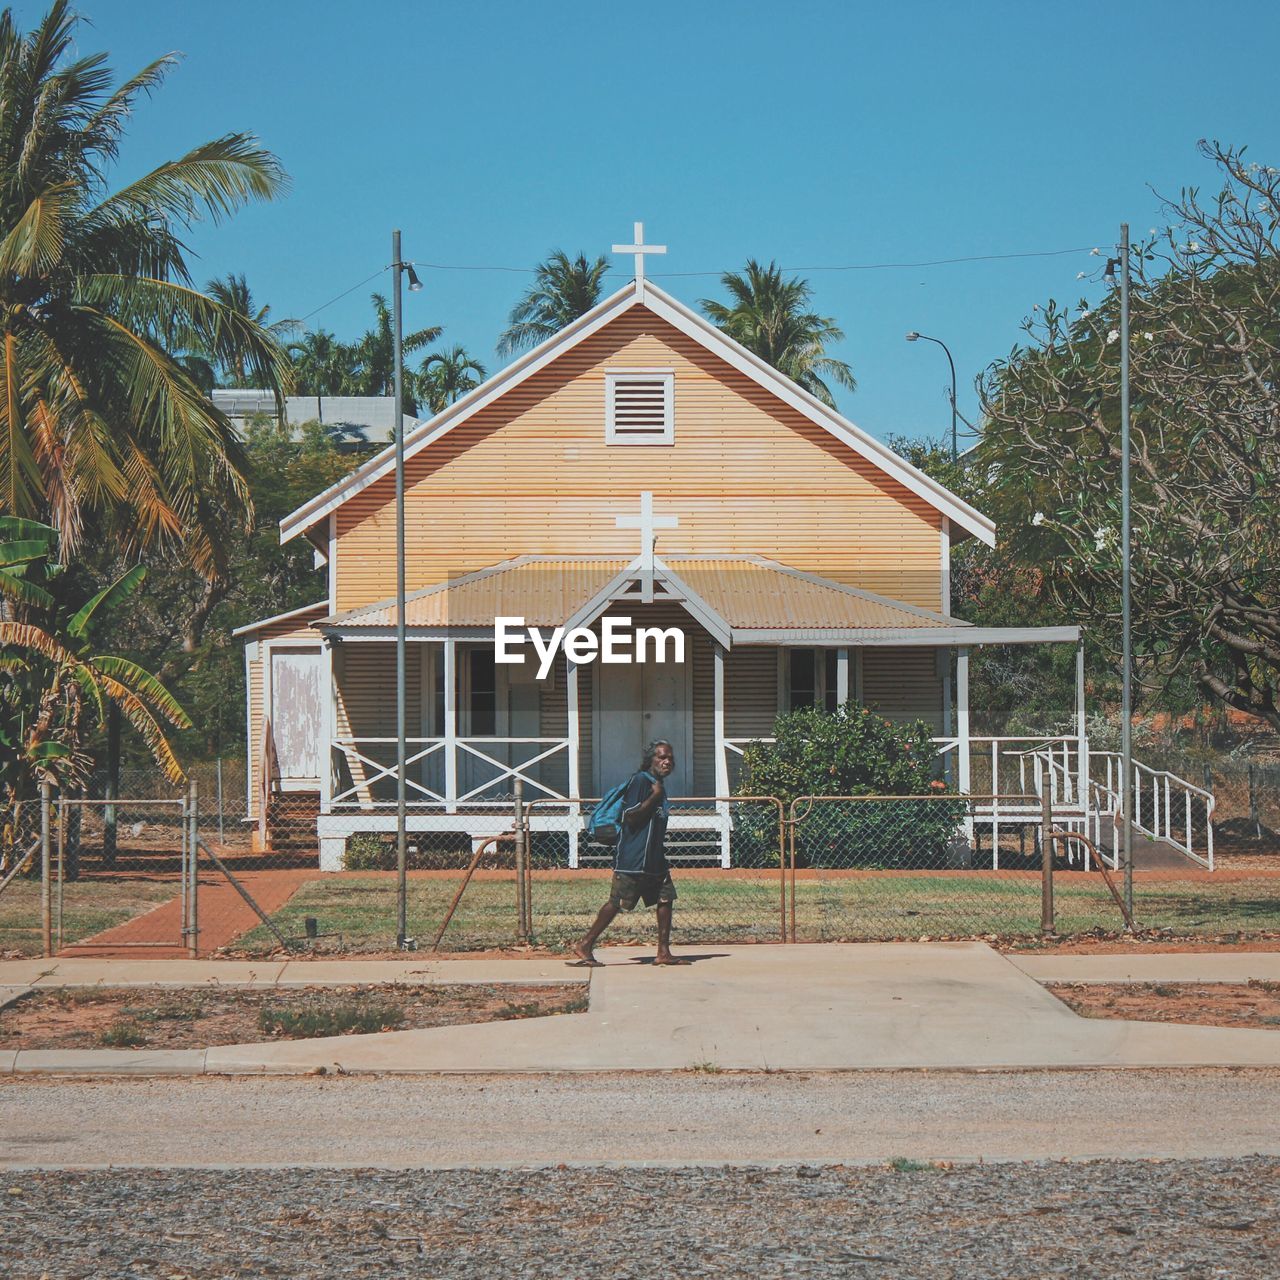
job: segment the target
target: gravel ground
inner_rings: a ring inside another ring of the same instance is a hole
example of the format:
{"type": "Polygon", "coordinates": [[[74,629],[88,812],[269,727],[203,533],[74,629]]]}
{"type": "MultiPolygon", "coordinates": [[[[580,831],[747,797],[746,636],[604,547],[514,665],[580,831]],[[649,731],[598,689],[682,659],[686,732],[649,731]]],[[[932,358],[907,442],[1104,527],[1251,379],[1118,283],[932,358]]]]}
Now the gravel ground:
{"type": "Polygon", "coordinates": [[[1269,1158],[1252,1160],[928,1167],[826,1168],[547,1169],[468,1171],[151,1171],[25,1174],[9,1190],[0,1249],[0,1273],[17,1280],[261,1277],[275,1275],[332,1280],[405,1274],[463,1280],[682,1277],[883,1277],[887,1280],[985,1280],[989,1277],[1274,1277],[1280,1274],[1280,1233],[1275,1216],[1280,1164],[1269,1158]]]}

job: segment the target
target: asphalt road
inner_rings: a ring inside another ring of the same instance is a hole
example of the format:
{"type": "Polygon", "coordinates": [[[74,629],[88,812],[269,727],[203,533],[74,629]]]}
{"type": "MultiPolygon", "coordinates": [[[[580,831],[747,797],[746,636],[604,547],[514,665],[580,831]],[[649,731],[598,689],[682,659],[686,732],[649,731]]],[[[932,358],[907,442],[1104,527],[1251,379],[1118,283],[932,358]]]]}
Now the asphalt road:
{"type": "Polygon", "coordinates": [[[714,1164],[877,1163],[895,1159],[963,1161],[1114,1158],[1223,1158],[1280,1154],[1280,1071],[1268,1069],[1174,1071],[898,1072],[736,1074],[715,1071],[616,1075],[135,1079],[91,1080],[11,1077],[0,1084],[0,1167],[59,1169],[122,1167],[250,1168],[254,1167],[436,1169],[569,1164],[714,1164]]]}

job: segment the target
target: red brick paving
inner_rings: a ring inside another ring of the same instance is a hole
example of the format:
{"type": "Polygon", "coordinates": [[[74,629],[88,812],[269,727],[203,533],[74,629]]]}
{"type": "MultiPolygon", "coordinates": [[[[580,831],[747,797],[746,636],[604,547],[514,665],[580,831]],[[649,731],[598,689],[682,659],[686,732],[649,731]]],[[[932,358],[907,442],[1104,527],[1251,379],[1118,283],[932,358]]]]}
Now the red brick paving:
{"type": "MultiPolygon", "coordinates": [[[[102,933],[63,948],[58,954],[65,956],[107,958],[185,958],[189,953],[181,943],[181,896],[177,895],[152,909],[102,933]]],[[[214,871],[202,871],[199,878],[198,899],[199,955],[209,955],[262,922],[223,876],[214,871]]],[[[314,869],[240,871],[236,877],[263,910],[269,914],[281,908],[304,882],[316,878],[314,869]]]]}

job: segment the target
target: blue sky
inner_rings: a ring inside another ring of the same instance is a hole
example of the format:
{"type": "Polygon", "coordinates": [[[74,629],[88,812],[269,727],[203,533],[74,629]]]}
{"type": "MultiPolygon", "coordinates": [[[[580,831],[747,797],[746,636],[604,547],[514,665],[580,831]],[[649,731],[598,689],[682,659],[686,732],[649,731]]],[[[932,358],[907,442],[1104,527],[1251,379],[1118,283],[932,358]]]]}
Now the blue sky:
{"type": "MultiPolygon", "coordinates": [[[[1280,43],[1280,5],[1229,0],[1211,15],[1193,3],[715,3],[383,2],[83,0],[82,50],[107,50],[121,75],[170,50],[186,56],[156,100],[142,104],[121,160],[121,179],[221,132],[251,129],[278,153],[293,179],[288,198],[194,233],[198,279],[240,270],[276,317],[306,315],[387,263],[391,227],[403,228],[405,255],[422,263],[529,268],[554,248],[606,252],[643,218],[648,239],[670,246],[666,259],[649,259],[652,276],[687,303],[719,292],[716,275],[752,256],[807,268],[1108,246],[1126,217],[1138,235],[1159,221],[1157,192],[1215,180],[1194,146],[1201,136],[1248,144],[1255,160],[1280,164],[1280,122],[1269,55],[1280,43]]],[[[860,390],[839,395],[841,409],[876,436],[940,434],[948,427],[946,359],[937,347],[903,341],[910,328],[945,339],[957,360],[962,413],[974,414],[973,376],[1017,342],[1020,322],[1037,300],[1084,296],[1075,274],[1099,264],[1080,254],[910,269],[809,271],[817,309],[841,323],[860,390]]],[[[495,338],[530,275],[500,271],[424,270],[425,291],[406,297],[406,327],[437,323],[493,370],[495,338]]],[[[309,321],[349,338],[367,325],[370,282],[309,321]]],[[[17,2],[18,19],[30,27],[44,5],[17,2]]]]}

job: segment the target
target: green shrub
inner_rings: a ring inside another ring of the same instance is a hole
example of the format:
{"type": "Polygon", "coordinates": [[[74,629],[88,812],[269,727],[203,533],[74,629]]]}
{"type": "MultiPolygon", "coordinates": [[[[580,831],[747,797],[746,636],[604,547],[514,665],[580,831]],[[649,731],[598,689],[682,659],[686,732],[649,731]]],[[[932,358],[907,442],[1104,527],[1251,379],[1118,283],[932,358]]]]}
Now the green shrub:
{"type": "Polygon", "coordinates": [[[808,795],[930,795],[942,789],[935,776],[936,746],[931,740],[932,730],[922,720],[900,725],[865,708],[847,704],[833,712],[807,707],[780,715],[774,724],[774,743],[752,742],[744,749],[741,794],[772,795],[788,803],[796,797],[808,795]]]}
{"type": "MultiPolygon", "coordinates": [[[[947,865],[947,846],[957,835],[966,811],[964,799],[947,799],[945,785],[936,778],[937,751],[930,727],[921,720],[903,726],[860,706],[847,705],[833,712],[807,707],[777,717],[773,743],[753,742],[746,746],[740,794],[775,795],[788,807],[801,796],[929,796],[930,800],[862,801],[843,804],[817,802],[801,813],[795,830],[797,865],[819,867],[931,868],[947,865]]],[[[748,811],[735,824],[735,865],[777,865],[776,817],[748,811]],[[738,862],[737,846],[747,858],[738,862]]]]}
{"type": "MultiPolygon", "coordinates": [[[[409,838],[406,865],[409,870],[424,870],[465,866],[471,855],[471,838],[462,832],[413,833],[409,838]]],[[[344,871],[395,871],[397,864],[395,838],[392,833],[362,832],[347,837],[343,863],[344,871]]]]}
{"type": "Polygon", "coordinates": [[[125,1021],[118,1021],[99,1034],[99,1041],[104,1047],[121,1048],[140,1047],[146,1043],[146,1035],[142,1028],[131,1022],[125,1021]]]}

